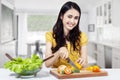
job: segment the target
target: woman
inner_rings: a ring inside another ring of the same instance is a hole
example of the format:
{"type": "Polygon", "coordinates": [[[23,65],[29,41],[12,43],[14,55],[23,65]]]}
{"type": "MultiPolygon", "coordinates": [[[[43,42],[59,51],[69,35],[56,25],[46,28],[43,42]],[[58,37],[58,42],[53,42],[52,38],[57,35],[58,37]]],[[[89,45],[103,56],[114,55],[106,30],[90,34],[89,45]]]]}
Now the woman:
{"type": "Polygon", "coordinates": [[[48,67],[56,67],[56,68],[61,65],[63,64],[65,65],[69,65],[69,63],[67,59],[69,57],[73,62],[77,62],[83,66],[85,66],[87,63],[87,52],[86,48],[87,42],[88,41],[87,37],[84,33],[79,30],[79,23],[81,15],[81,11],[78,5],[74,2],[69,1],[65,3],[62,7],[58,16],[57,22],[56,23],[53,28],[53,31],[49,32],[46,33],[46,52],[45,57],[47,57],[53,54],[54,54],[54,57],[49,60],[45,62],[45,65],[48,67]]]}

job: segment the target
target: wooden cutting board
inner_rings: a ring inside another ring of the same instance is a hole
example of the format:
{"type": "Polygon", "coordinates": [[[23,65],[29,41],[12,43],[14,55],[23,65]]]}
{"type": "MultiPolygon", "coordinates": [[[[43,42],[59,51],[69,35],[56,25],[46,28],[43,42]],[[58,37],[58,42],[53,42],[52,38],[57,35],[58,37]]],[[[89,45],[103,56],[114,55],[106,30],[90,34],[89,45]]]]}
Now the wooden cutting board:
{"type": "Polygon", "coordinates": [[[80,73],[73,73],[68,75],[66,74],[60,74],[56,71],[58,70],[51,70],[50,73],[56,77],[60,79],[73,78],[78,78],[91,77],[103,76],[107,76],[109,74],[105,71],[97,72],[92,72],[84,70],[81,70],[80,73]]]}

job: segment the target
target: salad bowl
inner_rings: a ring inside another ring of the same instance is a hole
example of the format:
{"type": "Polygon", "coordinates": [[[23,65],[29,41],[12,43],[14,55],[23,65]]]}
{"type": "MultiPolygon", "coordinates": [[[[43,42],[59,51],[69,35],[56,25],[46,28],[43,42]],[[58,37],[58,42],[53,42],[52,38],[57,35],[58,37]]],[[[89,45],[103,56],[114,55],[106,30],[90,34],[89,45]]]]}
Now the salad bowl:
{"type": "Polygon", "coordinates": [[[35,54],[31,56],[33,57],[29,58],[22,59],[21,57],[16,58],[12,58],[9,54],[6,53],[6,56],[11,60],[9,61],[4,64],[4,68],[8,69],[14,72],[19,76],[17,77],[24,76],[32,76],[30,75],[36,76],[38,72],[42,69],[42,66],[43,62],[47,61],[48,60],[54,56],[55,55],[52,55],[45,59],[41,59],[38,55],[35,54]]]}

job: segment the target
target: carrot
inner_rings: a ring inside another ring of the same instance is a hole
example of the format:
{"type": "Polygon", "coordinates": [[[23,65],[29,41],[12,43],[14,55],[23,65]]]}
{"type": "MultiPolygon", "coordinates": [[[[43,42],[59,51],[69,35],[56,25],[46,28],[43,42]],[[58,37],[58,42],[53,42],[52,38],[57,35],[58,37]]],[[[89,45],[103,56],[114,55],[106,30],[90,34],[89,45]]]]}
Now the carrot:
{"type": "Polygon", "coordinates": [[[64,73],[67,74],[71,74],[72,73],[72,69],[70,67],[66,67],[64,70],[64,73]]]}

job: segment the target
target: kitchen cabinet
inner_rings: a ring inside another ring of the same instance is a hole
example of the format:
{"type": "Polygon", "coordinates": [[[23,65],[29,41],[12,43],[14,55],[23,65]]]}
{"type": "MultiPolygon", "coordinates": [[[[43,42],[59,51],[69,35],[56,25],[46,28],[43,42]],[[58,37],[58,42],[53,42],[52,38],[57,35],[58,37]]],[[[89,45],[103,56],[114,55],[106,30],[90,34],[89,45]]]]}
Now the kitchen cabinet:
{"type": "Polygon", "coordinates": [[[3,69],[5,62],[10,61],[5,55],[5,53],[7,53],[11,55],[11,56],[15,58],[16,56],[16,41],[11,41],[13,42],[6,43],[8,44],[0,45],[0,69],[2,67],[3,69]]]}
{"type": "Polygon", "coordinates": [[[112,0],[112,14],[111,12],[112,18],[112,22],[113,26],[119,26],[120,28],[120,21],[119,23],[120,19],[120,9],[119,11],[120,7],[120,0],[112,0]]]}
{"type": "MultiPolygon", "coordinates": [[[[1,0],[0,0],[0,17],[1,17],[1,0]]],[[[1,18],[0,18],[0,28],[1,28],[1,18]]],[[[1,34],[0,34],[1,35],[1,34]]],[[[1,37],[1,36],[0,36],[1,37]]],[[[1,40],[1,39],[0,39],[1,40]]]]}
{"type": "Polygon", "coordinates": [[[96,55],[95,51],[95,47],[97,46],[94,45],[97,45],[91,42],[89,42],[87,48],[88,46],[87,50],[88,48],[88,55],[94,58],[95,60],[96,58],[95,53],[96,55]]]}
{"type": "Polygon", "coordinates": [[[105,68],[105,56],[104,49],[104,45],[98,44],[97,45],[97,65],[98,65],[103,68],[105,68]]]}
{"type": "Polygon", "coordinates": [[[105,60],[105,67],[108,68],[112,68],[112,47],[107,46],[106,45],[104,49],[105,55],[104,54],[105,60]]]}
{"type": "MultiPolygon", "coordinates": [[[[16,57],[16,49],[17,45],[16,41],[18,40],[14,40],[16,39],[11,37],[15,35],[13,34],[14,35],[9,34],[9,30],[10,29],[11,32],[10,33],[12,32],[11,29],[13,28],[10,28],[12,27],[8,28],[9,27],[11,24],[10,25],[8,23],[9,23],[8,21],[12,22],[9,18],[5,16],[3,17],[2,14],[4,9],[4,12],[5,10],[5,8],[8,8],[8,9],[6,9],[6,12],[8,10],[12,11],[10,9],[12,9],[14,5],[11,3],[15,3],[14,2],[13,0],[0,0],[0,69],[2,67],[3,68],[4,67],[4,63],[10,60],[5,56],[5,53],[9,53],[12,57],[16,57]],[[9,25],[8,27],[6,28],[6,26],[1,26],[4,24],[2,23],[6,23],[8,25],[9,25]],[[2,34],[3,30],[7,32],[4,32],[4,36],[3,33],[2,34]],[[4,18],[5,17],[6,17],[6,19],[4,18]],[[4,20],[5,22],[2,21],[4,20]],[[3,7],[4,4],[4,8],[3,7]],[[10,39],[9,37],[10,35],[10,39]]],[[[7,14],[10,15],[8,13],[4,13],[7,15],[7,14]]]]}
{"type": "Polygon", "coordinates": [[[96,17],[97,23],[97,27],[103,27],[105,25],[111,24],[112,22],[112,8],[113,4],[112,6],[112,0],[108,0],[104,1],[103,0],[97,5],[96,10],[96,17]]]}
{"type": "Polygon", "coordinates": [[[96,22],[97,26],[97,27],[110,26],[110,25],[115,26],[120,26],[120,21],[119,23],[120,19],[120,10],[118,10],[120,7],[120,0],[103,0],[100,2],[99,3],[96,7],[96,18],[97,22],[96,20],[97,24],[96,22]]]}
{"type": "Polygon", "coordinates": [[[112,68],[120,68],[120,49],[116,48],[113,48],[112,51],[112,68]]]}
{"type": "Polygon", "coordinates": [[[91,46],[87,46],[91,49],[91,55],[93,53],[94,56],[96,56],[96,60],[97,64],[98,65],[103,68],[120,68],[120,47],[114,44],[113,46],[113,43],[104,42],[103,40],[103,42],[91,41],[89,42],[91,46]]]}
{"type": "Polygon", "coordinates": [[[96,44],[95,44],[91,42],[89,42],[87,47],[88,57],[88,64],[91,65],[97,64],[96,63],[96,58],[97,56],[95,50],[96,44]]]}

